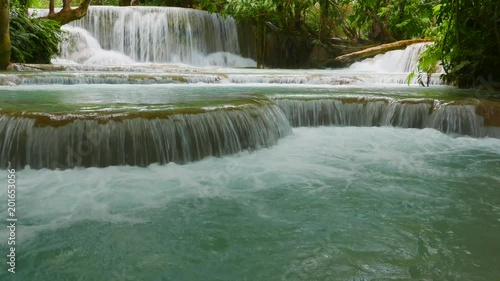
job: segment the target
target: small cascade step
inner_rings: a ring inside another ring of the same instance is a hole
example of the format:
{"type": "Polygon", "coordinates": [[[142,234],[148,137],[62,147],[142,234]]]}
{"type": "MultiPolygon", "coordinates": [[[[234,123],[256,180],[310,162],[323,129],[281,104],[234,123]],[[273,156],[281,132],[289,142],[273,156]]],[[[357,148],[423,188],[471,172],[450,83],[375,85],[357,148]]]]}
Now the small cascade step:
{"type": "Polygon", "coordinates": [[[290,99],[284,98],[276,99],[275,102],[283,111],[293,127],[328,126],[391,126],[405,128],[432,128],[447,134],[465,135],[475,137],[489,137],[500,138],[500,103],[490,102],[469,101],[444,103],[436,100],[428,99],[395,99],[379,97],[358,97],[354,96],[324,99],[290,99]]]}
{"type": "Polygon", "coordinates": [[[279,139],[291,133],[291,128],[284,114],[276,105],[261,102],[237,107],[216,109],[204,112],[200,110],[183,110],[177,113],[151,112],[144,114],[139,113],[129,116],[109,116],[105,118],[97,118],[93,116],[55,115],[48,116],[32,114],[6,114],[0,115],[0,168],[6,168],[9,164],[19,170],[27,165],[35,169],[47,168],[52,169],[61,169],[77,167],[101,167],[121,165],[144,166],[154,163],[166,163],[170,162],[183,163],[194,161],[210,156],[220,156],[234,153],[248,149],[257,149],[274,145],[279,139]]]}

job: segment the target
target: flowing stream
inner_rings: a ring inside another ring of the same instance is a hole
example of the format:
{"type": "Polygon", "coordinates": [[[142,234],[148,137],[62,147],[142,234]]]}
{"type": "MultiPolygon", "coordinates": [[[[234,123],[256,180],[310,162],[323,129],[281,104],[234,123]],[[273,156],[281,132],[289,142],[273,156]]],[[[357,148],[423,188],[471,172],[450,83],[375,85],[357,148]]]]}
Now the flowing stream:
{"type": "MultiPolygon", "coordinates": [[[[500,274],[500,188],[500,97],[489,90],[459,90],[442,84],[438,73],[432,75],[430,88],[419,87],[416,80],[406,82],[426,44],[418,44],[353,64],[350,68],[333,70],[295,70],[236,68],[253,66],[255,62],[241,56],[235,21],[189,9],[92,7],[87,18],[64,27],[70,39],[61,46],[62,54],[52,65],[22,66],[19,71],[0,75],[0,168],[16,168],[18,225],[16,247],[16,275],[8,273],[5,261],[0,267],[0,280],[41,281],[76,280],[102,281],[151,280],[496,280],[500,274]]],[[[0,253],[8,253],[7,243],[1,242],[0,253]]],[[[0,192],[0,202],[7,202],[7,192],[0,192]]],[[[8,237],[7,227],[1,227],[0,237],[8,237]]],[[[6,214],[8,205],[0,203],[0,212],[6,214]]]]}

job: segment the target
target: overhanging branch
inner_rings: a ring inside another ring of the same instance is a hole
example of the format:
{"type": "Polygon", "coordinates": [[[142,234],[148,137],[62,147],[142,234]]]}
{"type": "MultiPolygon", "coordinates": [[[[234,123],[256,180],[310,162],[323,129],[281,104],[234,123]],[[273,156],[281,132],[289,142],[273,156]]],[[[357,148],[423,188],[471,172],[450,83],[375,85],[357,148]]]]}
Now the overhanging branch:
{"type": "Polygon", "coordinates": [[[66,7],[57,13],[50,14],[40,18],[43,18],[53,20],[58,22],[62,25],[69,23],[69,22],[77,20],[87,15],[88,8],[90,4],[91,0],[83,0],[78,7],[74,9],[68,8],[69,4],[69,1],[66,1],[66,7]]]}

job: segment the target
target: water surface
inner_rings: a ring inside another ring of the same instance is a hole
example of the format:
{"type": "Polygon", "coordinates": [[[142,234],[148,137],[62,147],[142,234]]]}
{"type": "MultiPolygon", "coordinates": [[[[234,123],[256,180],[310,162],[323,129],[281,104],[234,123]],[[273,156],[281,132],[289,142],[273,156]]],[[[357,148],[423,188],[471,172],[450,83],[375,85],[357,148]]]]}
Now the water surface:
{"type": "MultiPolygon", "coordinates": [[[[23,170],[18,173],[19,198],[18,271],[12,280],[333,280],[494,280],[500,273],[498,266],[500,246],[500,139],[451,137],[431,129],[366,128],[346,127],[319,127],[315,128],[295,128],[293,135],[286,137],[270,148],[185,164],[151,165],[145,168],[123,166],[64,170],[23,170]]],[[[4,263],[0,276],[7,277],[4,263]]],[[[6,201],[6,193],[0,193],[0,200],[6,201]]],[[[1,229],[0,235],[6,238],[6,229],[1,229]]]]}

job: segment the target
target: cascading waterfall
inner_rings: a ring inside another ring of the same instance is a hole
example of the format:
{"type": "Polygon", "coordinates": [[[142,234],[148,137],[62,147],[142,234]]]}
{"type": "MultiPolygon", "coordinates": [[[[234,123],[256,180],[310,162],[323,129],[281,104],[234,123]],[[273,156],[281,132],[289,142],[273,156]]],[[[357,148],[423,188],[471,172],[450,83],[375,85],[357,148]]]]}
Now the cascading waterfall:
{"type": "Polygon", "coordinates": [[[91,65],[99,64],[104,65],[126,65],[136,63],[133,59],[121,53],[115,51],[103,50],[98,41],[93,37],[90,34],[87,30],[80,28],[66,25],[61,28],[64,31],[68,32],[67,36],[60,46],[61,54],[60,58],[53,61],[56,63],[75,63],[91,65]],[[67,61],[62,61],[61,59],[65,60],[67,61]]]}
{"type": "MultiPolygon", "coordinates": [[[[359,71],[378,74],[390,74],[390,76],[379,76],[375,75],[372,79],[369,78],[365,80],[375,83],[391,83],[404,84],[408,83],[408,74],[412,72],[418,73],[418,63],[419,59],[430,43],[417,43],[409,46],[402,50],[395,50],[369,58],[353,64],[349,67],[349,70],[354,71],[359,71]]],[[[439,74],[444,73],[442,66],[438,65],[428,81],[430,85],[435,85],[444,84],[439,74]]],[[[427,82],[428,75],[427,73],[419,72],[422,77],[422,82],[427,82]]],[[[409,82],[412,84],[418,84],[418,76],[414,76],[409,82]]]]}
{"type": "Polygon", "coordinates": [[[500,109],[499,105],[481,104],[465,104],[443,103],[433,100],[419,100],[415,99],[401,100],[378,98],[345,97],[334,99],[311,99],[307,100],[277,99],[274,101],[283,111],[293,127],[310,126],[326,126],[330,125],[349,126],[392,126],[406,128],[432,128],[448,134],[466,135],[476,137],[489,137],[500,138],[500,127],[490,124],[490,120],[496,119],[500,109]]]}
{"type": "Polygon", "coordinates": [[[5,168],[11,162],[12,167],[22,168],[28,165],[34,169],[45,168],[102,167],[114,165],[146,166],[152,163],[166,163],[170,162],[183,163],[198,160],[208,156],[220,156],[237,152],[247,149],[256,149],[273,145],[281,138],[291,133],[291,128],[282,111],[274,104],[257,102],[241,106],[220,108],[203,112],[199,109],[170,113],[158,112],[143,116],[140,114],[128,117],[110,117],[98,119],[93,116],[53,116],[32,115],[32,117],[0,115],[0,167],[5,168]]]}
{"type": "Polygon", "coordinates": [[[41,85],[62,84],[66,85],[83,84],[161,84],[184,83],[220,83],[221,77],[216,75],[202,75],[180,74],[156,74],[152,75],[133,73],[89,73],[85,74],[79,73],[68,73],[60,72],[58,73],[35,73],[20,75],[0,75],[0,85],[41,85]]]}
{"type": "MultiPolygon", "coordinates": [[[[154,84],[177,83],[240,84],[270,84],[293,85],[299,84],[306,85],[338,85],[383,84],[407,84],[408,74],[373,75],[369,74],[365,75],[354,73],[335,71],[322,71],[318,73],[291,74],[287,73],[271,73],[254,69],[248,70],[246,74],[232,73],[226,69],[197,69],[167,68],[159,69],[158,65],[139,66],[135,65],[123,66],[113,66],[73,65],[65,65],[49,66],[54,70],[68,70],[48,73],[40,71],[15,75],[11,74],[0,74],[0,85],[39,85],[62,84],[154,84]]],[[[430,85],[442,84],[441,79],[436,75],[432,75],[430,85]]],[[[106,60],[111,61],[121,60],[120,56],[114,56],[113,52],[106,60]]],[[[87,59],[87,55],[77,55],[81,58],[87,59]]]]}
{"type": "MultiPolygon", "coordinates": [[[[354,84],[360,81],[356,77],[347,75],[338,76],[334,75],[304,75],[300,76],[296,75],[270,75],[250,74],[246,75],[234,74],[228,74],[219,72],[209,73],[204,73],[200,71],[195,73],[168,73],[166,70],[162,73],[150,73],[146,72],[140,73],[135,72],[129,73],[120,71],[114,73],[110,71],[106,71],[101,73],[90,72],[86,73],[81,71],[70,73],[66,72],[46,73],[40,72],[26,73],[22,75],[18,75],[0,74],[0,85],[37,85],[60,84],[72,85],[73,84],[145,84],[196,83],[219,84],[229,83],[234,84],[246,84],[250,83],[269,84],[298,84],[321,85],[337,85],[354,84]]],[[[119,60],[121,56],[109,56],[106,60],[119,60]]],[[[70,66],[68,70],[80,70],[81,67],[72,68],[70,66]]],[[[78,56],[87,59],[86,55],[78,56]]]]}
{"type": "Polygon", "coordinates": [[[50,115],[39,113],[5,113],[0,116],[0,167],[5,168],[10,161],[14,168],[22,168],[27,165],[34,169],[43,168],[102,167],[116,165],[144,166],[154,163],[184,163],[198,160],[208,156],[220,156],[248,149],[255,149],[272,146],[281,138],[291,133],[291,126],[393,126],[405,128],[432,128],[447,134],[500,138],[500,127],[495,123],[500,113],[500,106],[495,103],[443,103],[429,99],[409,99],[397,100],[388,98],[348,96],[328,99],[299,99],[277,98],[270,100],[257,100],[241,105],[227,106],[204,109],[199,107],[169,111],[151,111],[124,114],[100,115],[80,115],[76,114],[50,115]]]}
{"type": "MultiPolygon", "coordinates": [[[[326,86],[373,84],[407,84],[408,74],[372,75],[362,75],[350,73],[312,74],[305,74],[301,75],[249,73],[245,75],[226,73],[219,71],[206,72],[200,71],[193,71],[192,73],[172,70],[166,68],[161,71],[154,72],[150,69],[134,65],[118,67],[108,67],[92,65],[77,65],[54,66],[55,70],[67,70],[68,72],[61,71],[52,73],[38,72],[15,74],[0,74],[0,85],[24,85],[79,84],[157,84],[180,83],[190,84],[195,83],[220,84],[257,84],[294,85],[298,84],[305,85],[328,85],[326,86]]],[[[437,74],[431,76],[430,85],[439,85],[443,83],[437,74]]],[[[119,56],[102,57],[109,61],[121,60],[119,56]]],[[[412,84],[417,84],[416,77],[412,80],[412,84]]]]}
{"type": "Polygon", "coordinates": [[[418,60],[422,53],[426,50],[428,43],[418,43],[409,46],[403,50],[398,50],[390,51],[384,54],[381,54],[371,58],[352,64],[349,68],[353,70],[363,70],[375,72],[383,72],[394,73],[401,72],[405,73],[417,70],[418,60]]]}
{"type": "MultiPolygon", "coordinates": [[[[231,18],[224,19],[215,14],[199,10],[167,7],[127,7],[93,6],[88,9],[88,15],[80,20],[72,22],[67,30],[73,34],[70,39],[62,48],[62,59],[71,60],[81,52],[84,45],[91,49],[85,52],[99,53],[100,49],[111,50],[126,55],[133,61],[151,63],[182,63],[201,66],[215,65],[220,66],[255,66],[255,62],[250,59],[245,59],[239,56],[240,52],[236,22],[231,18]],[[94,38],[98,44],[89,44],[89,36],[94,38]],[[89,35],[83,33],[82,29],[87,31],[89,35]]],[[[99,64],[110,64],[104,55],[96,54],[104,60],[94,60],[86,63],[99,64]]]]}
{"type": "MultiPolygon", "coordinates": [[[[330,95],[315,98],[312,92],[299,98],[292,95],[272,93],[251,102],[240,100],[234,105],[206,109],[196,104],[192,109],[146,109],[140,112],[112,114],[92,111],[92,107],[83,113],[59,112],[45,112],[19,110],[10,104],[11,111],[2,106],[0,116],[0,168],[8,167],[9,160],[14,167],[48,168],[101,167],[117,165],[145,166],[154,163],[183,163],[198,160],[208,156],[220,156],[248,149],[256,149],[273,145],[281,138],[292,132],[291,126],[392,126],[406,128],[432,128],[447,134],[500,138],[500,107],[497,102],[476,101],[444,102],[432,99],[401,99],[378,96],[330,95]]],[[[195,68],[186,66],[164,65],[160,63],[184,63],[196,65],[239,66],[252,66],[255,62],[238,57],[239,51],[236,25],[233,19],[223,19],[215,15],[190,9],[147,7],[90,7],[88,16],[63,27],[70,35],[61,47],[62,55],[59,61],[73,64],[50,66],[36,66],[36,68],[53,67],[47,71],[36,71],[17,74],[0,74],[0,85],[81,84],[156,84],[175,83],[268,84],[290,84],[321,85],[320,90],[335,85],[385,83],[406,83],[407,74],[416,69],[417,59],[426,48],[427,44],[416,44],[399,51],[393,51],[352,65],[349,69],[302,72],[280,70],[195,68]]],[[[165,101],[167,106],[179,106],[166,99],[147,102],[156,105],[165,101]]],[[[111,109],[117,100],[126,103],[130,102],[126,96],[122,99],[113,98],[109,102],[111,109]]],[[[431,84],[442,83],[434,74],[431,84]]],[[[86,102],[91,105],[97,102],[89,98],[86,102]]]]}

